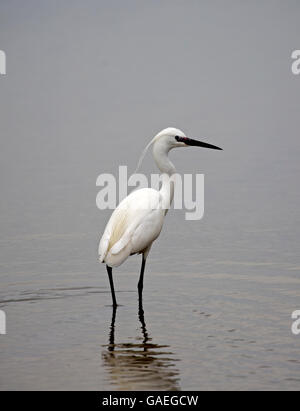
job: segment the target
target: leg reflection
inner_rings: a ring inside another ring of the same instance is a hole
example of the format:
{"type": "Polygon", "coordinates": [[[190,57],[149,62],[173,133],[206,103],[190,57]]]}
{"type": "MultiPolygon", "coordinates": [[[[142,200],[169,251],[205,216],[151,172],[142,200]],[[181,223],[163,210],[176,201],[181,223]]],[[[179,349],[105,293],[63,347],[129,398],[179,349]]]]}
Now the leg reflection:
{"type": "Polygon", "coordinates": [[[142,298],[139,298],[138,317],[141,325],[142,339],[137,335],[136,342],[132,342],[116,343],[115,338],[116,317],[117,307],[113,309],[109,333],[109,342],[102,354],[103,363],[108,372],[108,378],[109,382],[115,389],[120,390],[180,390],[179,383],[179,371],[175,366],[176,360],[168,345],[154,344],[146,328],[142,298]]]}
{"type": "Polygon", "coordinates": [[[117,306],[113,306],[113,310],[111,323],[110,327],[109,340],[108,350],[110,351],[114,351],[114,347],[115,329],[115,322],[116,316],[117,306]]]}
{"type": "Polygon", "coordinates": [[[149,340],[149,337],[147,332],[146,325],[144,317],[144,312],[142,299],[142,295],[140,293],[139,298],[138,317],[140,321],[141,325],[141,328],[143,336],[144,352],[146,349],[146,345],[149,340]]]}

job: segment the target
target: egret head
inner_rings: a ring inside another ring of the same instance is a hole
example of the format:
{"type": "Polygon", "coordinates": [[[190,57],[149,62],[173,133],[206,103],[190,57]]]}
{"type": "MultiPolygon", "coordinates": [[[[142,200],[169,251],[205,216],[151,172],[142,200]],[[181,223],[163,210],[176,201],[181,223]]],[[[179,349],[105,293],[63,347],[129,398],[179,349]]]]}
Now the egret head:
{"type": "Polygon", "coordinates": [[[214,149],[218,150],[222,150],[221,148],[201,141],[189,138],[179,129],[171,127],[168,127],[156,135],[152,141],[154,143],[159,143],[165,145],[169,149],[180,147],[194,146],[214,149]]]}
{"type": "Polygon", "coordinates": [[[164,129],[157,134],[149,143],[144,150],[139,160],[135,173],[137,172],[147,151],[151,145],[154,145],[154,149],[162,150],[166,152],[174,148],[183,147],[194,146],[214,149],[219,150],[223,150],[216,146],[203,142],[193,139],[189,138],[179,129],[173,127],[169,127],[164,129]]]}

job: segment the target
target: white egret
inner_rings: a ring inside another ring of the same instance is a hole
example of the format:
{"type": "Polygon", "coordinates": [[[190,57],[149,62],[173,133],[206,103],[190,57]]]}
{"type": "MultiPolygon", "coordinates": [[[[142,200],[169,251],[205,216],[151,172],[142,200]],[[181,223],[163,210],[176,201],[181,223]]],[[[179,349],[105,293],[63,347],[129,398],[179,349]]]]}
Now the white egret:
{"type": "Polygon", "coordinates": [[[166,213],[173,199],[174,191],[174,179],[172,179],[176,172],[175,168],[168,157],[168,153],[172,148],[194,146],[223,150],[216,146],[189,138],[180,130],[175,128],[170,127],[161,131],[152,139],[143,152],[138,164],[138,168],[149,147],[153,144],[153,155],[156,165],[162,173],[162,184],[160,190],[156,190],[151,188],[145,188],[134,191],[121,201],[117,208],[112,213],[99,244],[99,258],[100,262],[106,263],[112,296],[113,306],[117,307],[112,274],[112,267],[116,267],[122,264],[130,255],[137,254],[142,254],[142,263],[138,285],[139,297],[142,298],[143,283],[146,260],[153,242],[159,235],[161,231],[166,213]]]}

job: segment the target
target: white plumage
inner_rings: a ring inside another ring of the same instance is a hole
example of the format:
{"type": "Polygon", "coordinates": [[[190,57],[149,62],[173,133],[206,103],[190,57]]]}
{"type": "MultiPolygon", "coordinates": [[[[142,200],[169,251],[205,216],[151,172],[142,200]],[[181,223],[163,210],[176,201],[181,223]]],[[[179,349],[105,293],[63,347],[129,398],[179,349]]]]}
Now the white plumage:
{"type": "Polygon", "coordinates": [[[149,251],[152,243],[159,235],[163,225],[165,210],[162,209],[162,196],[158,191],[150,188],[145,188],[133,192],[125,198],[113,212],[103,234],[99,247],[99,258],[100,262],[104,262],[111,267],[115,267],[121,265],[131,254],[140,253],[149,251]]]}
{"type": "Polygon", "coordinates": [[[117,305],[115,295],[112,274],[112,267],[116,267],[122,264],[130,255],[138,253],[143,254],[142,266],[138,285],[140,301],[142,296],[144,270],[147,257],[153,242],[159,235],[161,231],[166,213],[172,203],[174,192],[174,178],[176,171],[174,166],[168,157],[168,152],[173,148],[179,147],[196,146],[222,150],[220,148],[212,145],[195,140],[187,138],[181,130],[170,127],[163,130],[154,137],[146,147],[138,163],[138,168],[149,147],[153,144],[153,155],[156,165],[162,173],[162,185],[160,190],[155,190],[151,188],[146,188],[134,191],[125,198],[113,212],[107,224],[99,245],[99,260],[106,263],[109,277],[114,308],[117,305]]]}

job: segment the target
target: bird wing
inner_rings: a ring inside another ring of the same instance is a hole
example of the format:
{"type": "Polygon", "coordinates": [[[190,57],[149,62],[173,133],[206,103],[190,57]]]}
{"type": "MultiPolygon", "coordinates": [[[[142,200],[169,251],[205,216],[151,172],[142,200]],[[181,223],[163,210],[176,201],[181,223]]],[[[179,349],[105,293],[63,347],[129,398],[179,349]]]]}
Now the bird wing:
{"type": "Polygon", "coordinates": [[[159,192],[153,189],[146,188],[135,191],[125,198],[114,211],[107,225],[99,245],[99,258],[101,262],[105,261],[107,256],[113,257],[123,252],[122,262],[132,253],[140,252],[155,240],[154,239],[158,236],[162,226],[164,211],[160,208],[161,200],[159,192]]]}

